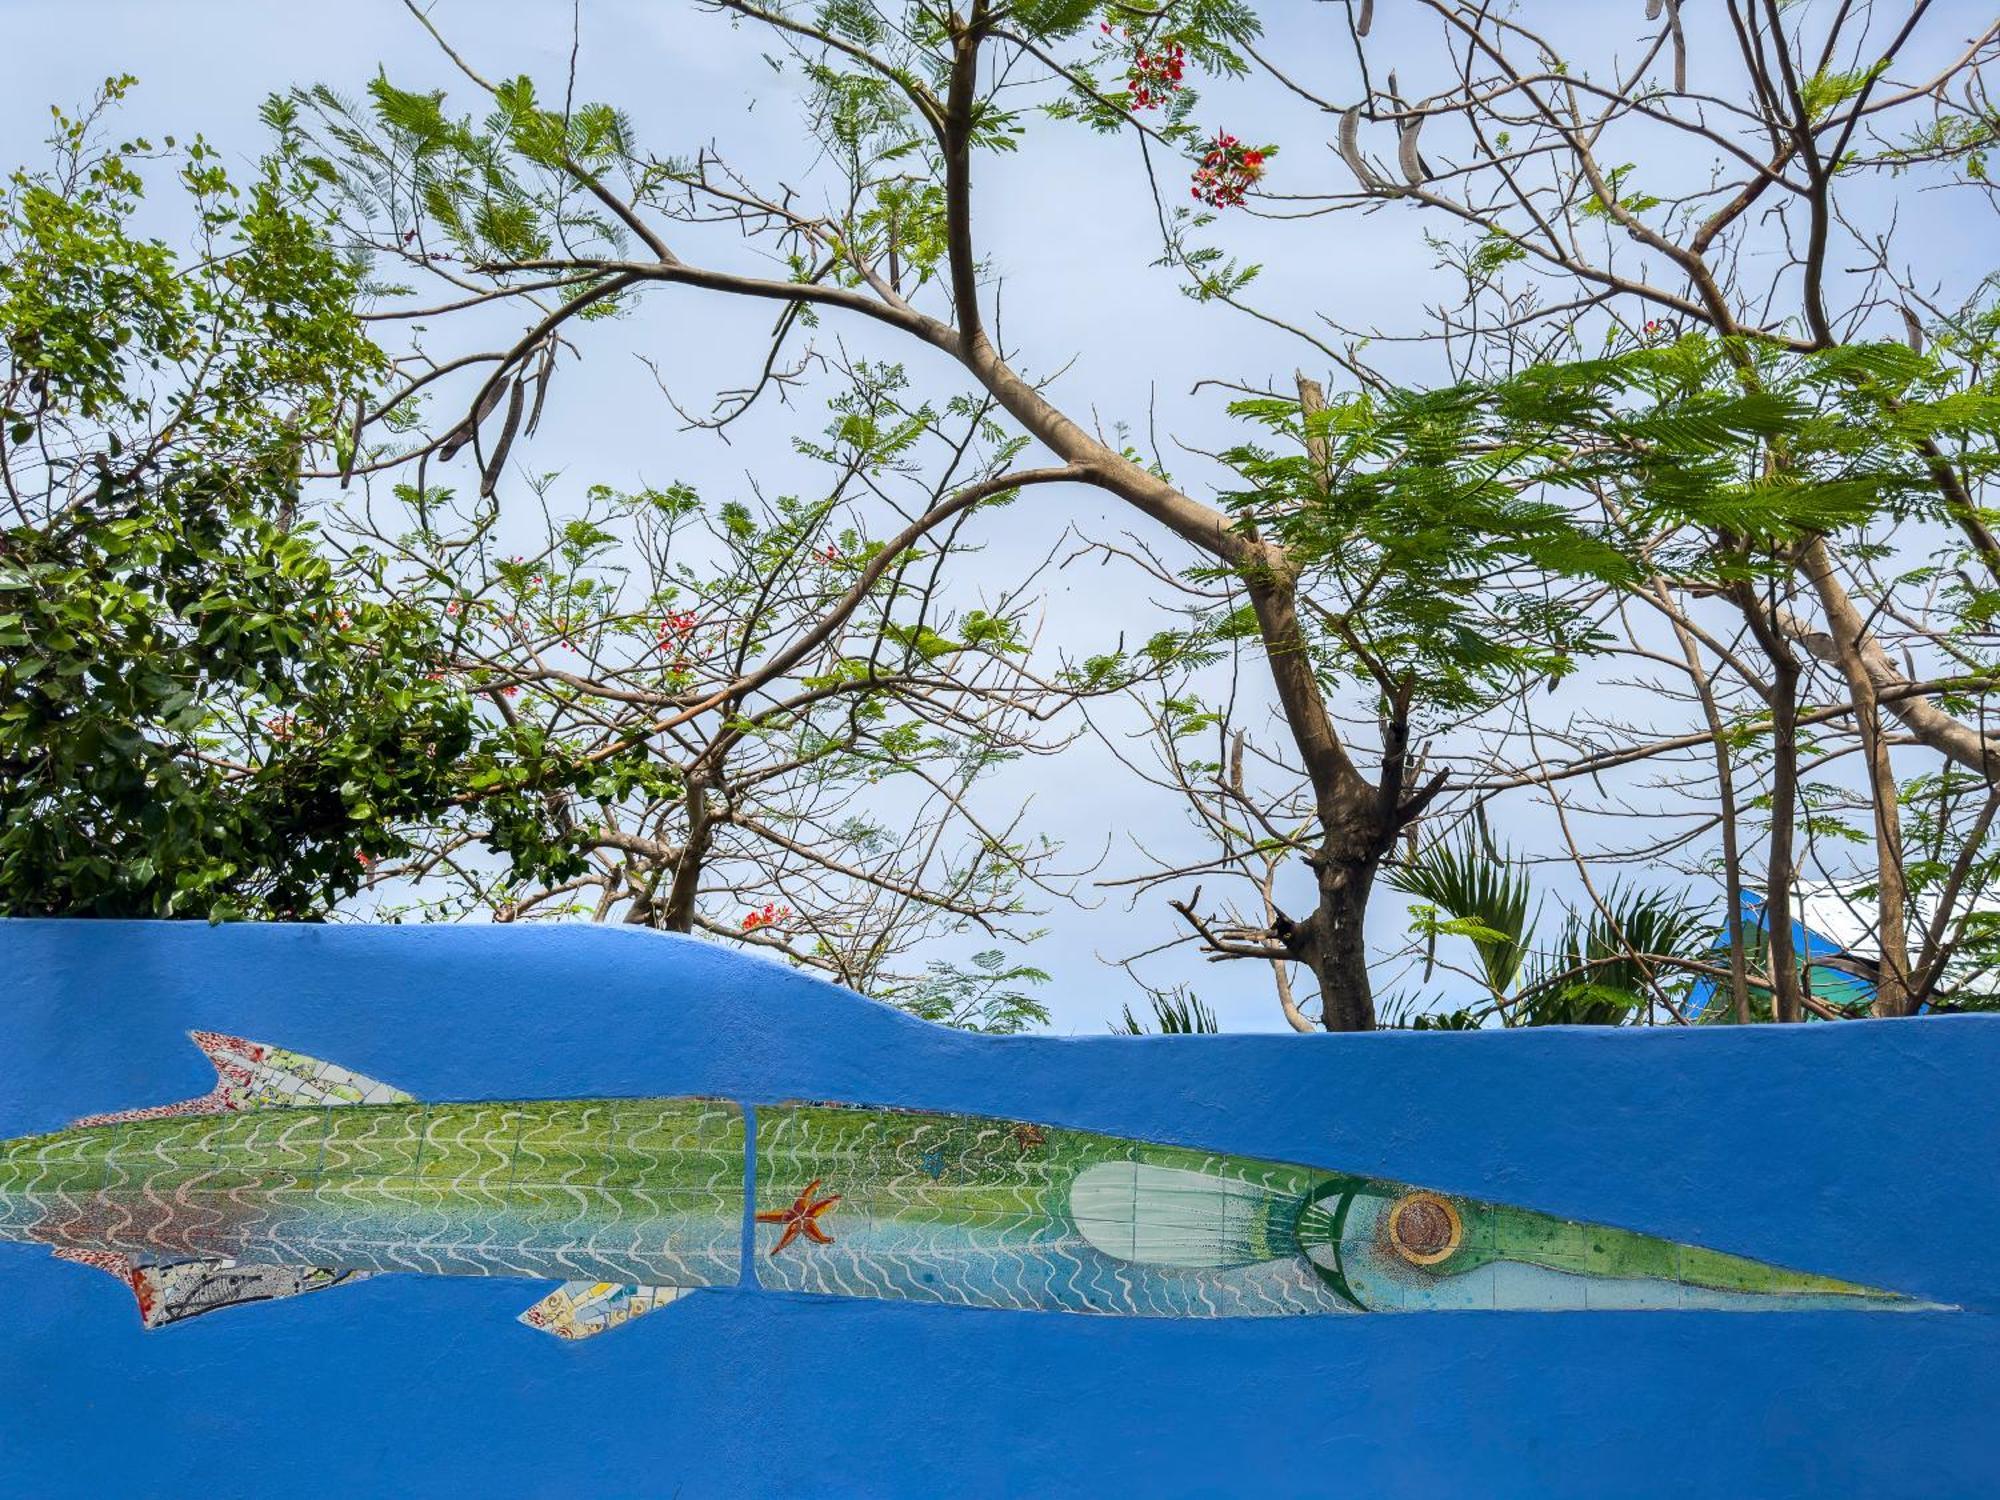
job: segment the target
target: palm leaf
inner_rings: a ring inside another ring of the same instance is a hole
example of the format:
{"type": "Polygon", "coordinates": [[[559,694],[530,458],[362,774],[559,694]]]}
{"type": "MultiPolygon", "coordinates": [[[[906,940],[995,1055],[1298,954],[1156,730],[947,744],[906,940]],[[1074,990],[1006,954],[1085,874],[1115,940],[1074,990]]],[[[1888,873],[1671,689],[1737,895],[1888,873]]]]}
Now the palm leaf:
{"type": "Polygon", "coordinates": [[[1670,964],[1642,963],[1633,954],[1698,961],[1711,959],[1713,920],[1708,910],[1668,893],[1613,888],[1599,908],[1568,912],[1552,963],[1551,978],[1524,988],[1518,997],[1517,1024],[1617,1025],[1625,1023],[1651,1003],[1659,992],[1684,994],[1691,982],[1690,972],[1670,964]]]}
{"type": "Polygon", "coordinates": [[[1533,891],[1528,875],[1484,836],[1476,840],[1468,831],[1451,841],[1439,840],[1393,868],[1385,878],[1391,887],[1427,901],[1461,926],[1456,930],[1474,944],[1488,988],[1496,995],[1507,994],[1525,962],[1533,891]]]}

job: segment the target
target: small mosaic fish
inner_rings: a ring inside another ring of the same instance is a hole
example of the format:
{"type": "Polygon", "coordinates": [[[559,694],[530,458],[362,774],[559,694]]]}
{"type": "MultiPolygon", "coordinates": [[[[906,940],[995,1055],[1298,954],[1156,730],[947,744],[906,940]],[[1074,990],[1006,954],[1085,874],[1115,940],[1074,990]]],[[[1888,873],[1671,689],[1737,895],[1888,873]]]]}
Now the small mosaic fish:
{"type": "Polygon", "coordinates": [[[319,1291],[381,1274],[505,1276],[560,1281],[521,1320],[558,1337],[579,1340],[627,1323],[696,1288],[748,1284],[794,1292],[1008,1309],[1174,1317],[1272,1316],[1372,1311],[1682,1309],[1910,1309],[1929,1305],[1886,1291],[1645,1235],[1369,1177],[1008,1120],[872,1107],[676,1098],[426,1103],[361,1074],[236,1036],[193,1034],[219,1073],[216,1089],[194,1101],[89,1118],[57,1133],[0,1142],[0,1239],[35,1243],[127,1282],[150,1329],[226,1307],[319,1291]]]}

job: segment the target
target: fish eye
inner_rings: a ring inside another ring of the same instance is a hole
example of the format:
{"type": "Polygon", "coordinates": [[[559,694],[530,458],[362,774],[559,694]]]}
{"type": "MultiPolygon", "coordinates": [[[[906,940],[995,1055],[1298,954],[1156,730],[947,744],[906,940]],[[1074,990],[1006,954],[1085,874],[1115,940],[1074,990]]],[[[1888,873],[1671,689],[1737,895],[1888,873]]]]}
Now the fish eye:
{"type": "Polygon", "coordinates": [[[1397,1254],[1412,1265],[1428,1267],[1446,1260],[1459,1248],[1463,1238],[1463,1223],[1458,1210],[1446,1199],[1432,1192],[1412,1191],[1396,1199],[1386,1217],[1387,1240],[1397,1254]]]}

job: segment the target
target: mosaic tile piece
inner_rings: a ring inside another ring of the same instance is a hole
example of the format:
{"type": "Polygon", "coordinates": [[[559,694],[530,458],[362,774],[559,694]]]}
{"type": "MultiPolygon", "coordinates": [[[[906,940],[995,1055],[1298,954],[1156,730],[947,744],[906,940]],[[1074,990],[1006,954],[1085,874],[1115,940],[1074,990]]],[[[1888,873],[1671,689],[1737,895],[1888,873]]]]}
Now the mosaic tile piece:
{"type": "Polygon", "coordinates": [[[682,1295],[681,1287],[651,1287],[617,1283],[573,1281],[565,1283],[545,1296],[518,1317],[522,1323],[568,1342],[590,1338],[665,1306],[682,1295]]]}

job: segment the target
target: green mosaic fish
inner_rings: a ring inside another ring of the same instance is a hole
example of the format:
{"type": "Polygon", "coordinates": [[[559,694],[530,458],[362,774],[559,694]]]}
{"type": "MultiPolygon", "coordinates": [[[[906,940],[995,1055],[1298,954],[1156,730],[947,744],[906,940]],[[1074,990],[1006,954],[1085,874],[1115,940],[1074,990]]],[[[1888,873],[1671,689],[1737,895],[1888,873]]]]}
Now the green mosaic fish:
{"type": "Polygon", "coordinates": [[[509,1276],[563,1281],[522,1319],[561,1337],[584,1338],[658,1307],[690,1288],[746,1283],[799,1292],[995,1308],[1190,1317],[1471,1309],[1904,1309],[1923,1305],[1889,1292],[1620,1230],[1338,1172],[976,1116],[817,1104],[758,1106],[695,1098],[425,1104],[370,1078],[242,1038],[196,1032],[220,1079],[213,1093],[184,1103],[87,1119],[56,1134],[0,1142],[0,1240],[31,1241],[118,1276],[134,1289],[147,1327],[382,1274],[509,1276]]]}

